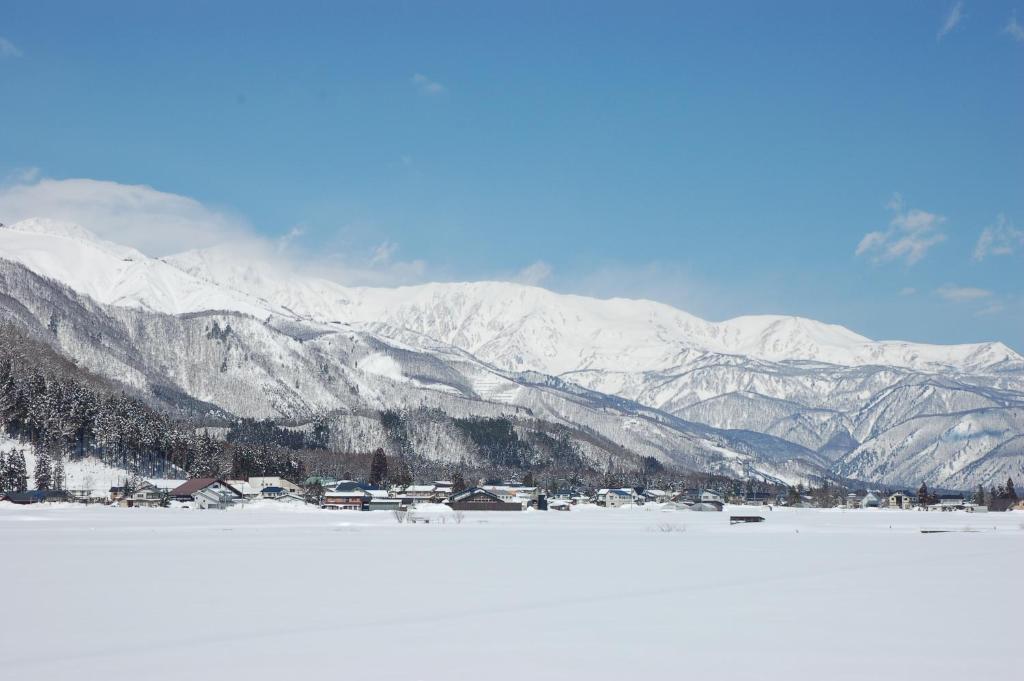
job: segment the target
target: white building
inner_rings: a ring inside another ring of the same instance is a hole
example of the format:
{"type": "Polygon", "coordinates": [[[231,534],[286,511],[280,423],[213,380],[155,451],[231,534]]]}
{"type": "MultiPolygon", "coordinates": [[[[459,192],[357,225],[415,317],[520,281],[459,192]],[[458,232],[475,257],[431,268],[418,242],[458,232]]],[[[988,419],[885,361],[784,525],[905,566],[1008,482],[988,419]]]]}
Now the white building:
{"type": "Polygon", "coordinates": [[[623,488],[613,489],[604,488],[597,491],[596,504],[611,508],[615,508],[627,505],[632,505],[634,502],[634,495],[632,490],[623,488]]]}
{"type": "Polygon", "coordinates": [[[700,494],[699,503],[714,503],[724,505],[724,498],[717,492],[709,490],[703,490],[700,494]]]}

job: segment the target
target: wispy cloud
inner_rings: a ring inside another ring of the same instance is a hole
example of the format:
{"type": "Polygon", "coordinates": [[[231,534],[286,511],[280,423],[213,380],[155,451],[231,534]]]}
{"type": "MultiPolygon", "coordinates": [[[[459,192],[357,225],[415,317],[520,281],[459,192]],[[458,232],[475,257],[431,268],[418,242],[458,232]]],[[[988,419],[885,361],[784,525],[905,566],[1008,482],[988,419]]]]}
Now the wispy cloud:
{"type": "Polygon", "coordinates": [[[540,286],[551,277],[553,270],[549,264],[543,261],[536,261],[518,272],[512,281],[532,286],[540,286]]]}
{"type": "Polygon", "coordinates": [[[150,255],[159,256],[193,248],[199,248],[253,237],[254,231],[245,219],[228,211],[212,208],[188,197],[160,191],[146,185],[127,185],[114,182],[88,179],[61,179],[41,178],[36,170],[14,178],[0,187],[0,222],[12,223],[29,217],[44,217],[79,224],[102,238],[135,247],[150,255]]]}
{"type": "Polygon", "coordinates": [[[918,209],[907,210],[901,196],[897,194],[890,201],[887,206],[893,214],[887,230],[869,232],[860,241],[855,251],[856,256],[868,255],[875,263],[902,259],[910,266],[920,261],[931,247],[945,240],[946,236],[938,228],[947,220],[943,216],[918,209]]]}
{"type": "Polygon", "coordinates": [[[383,265],[392,262],[393,257],[398,249],[398,244],[389,241],[385,241],[377,246],[374,250],[370,262],[371,265],[383,265]]]}
{"type": "Polygon", "coordinates": [[[285,271],[317,276],[349,285],[386,286],[421,283],[430,276],[439,277],[423,260],[395,261],[398,244],[388,241],[369,248],[345,244],[341,247],[329,247],[319,242],[315,250],[302,243],[306,228],[301,225],[293,226],[279,236],[259,234],[246,219],[229,211],[214,208],[188,197],[165,192],[143,185],[127,185],[103,180],[40,178],[38,171],[13,173],[0,186],[0,223],[10,224],[31,217],[49,218],[81,225],[100,238],[136,248],[150,256],[159,257],[197,249],[228,252],[234,258],[270,264],[285,271]]]}
{"type": "Polygon", "coordinates": [[[1018,22],[1016,12],[1015,11],[1002,31],[1018,42],[1024,42],[1024,27],[1018,22]]]}
{"type": "Polygon", "coordinates": [[[900,290],[900,296],[912,296],[917,293],[917,289],[912,287],[906,287],[900,290]]]}
{"type": "Polygon", "coordinates": [[[1016,229],[1013,224],[1003,214],[999,214],[994,225],[988,227],[983,230],[974,249],[973,260],[980,262],[989,256],[1012,255],[1019,248],[1024,248],[1024,230],[1016,229]]]}
{"type": "Polygon", "coordinates": [[[963,10],[965,4],[961,1],[954,4],[950,9],[937,33],[936,39],[941,41],[944,37],[954,30],[961,22],[965,16],[963,10]]]}
{"type": "Polygon", "coordinates": [[[41,175],[40,169],[35,167],[25,167],[21,168],[17,168],[10,172],[0,183],[0,191],[4,187],[17,184],[26,184],[35,182],[41,175]]]}
{"type": "Polygon", "coordinates": [[[7,58],[17,58],[23,56],[23,52],[9,40],[3,37],[0,37],[0,57],[7,58]]]}
{"type": "Polygon", "coordinates": [[[305,228],[300,225],[295,225],[277,239],[277,247],[279,252],[284,252],[288,250],[294,242],[305,234],[305,228]]]}
{"type": "Polygon", "coordinates": [[[431,96],[438,95],[446,92],[446,87],[438,81],[433,80],[424,74],[417,73],[412,76],[411,81],[413,85],[419,93],[431,96]]]}
{"type": "Polygon", "coordinates": [[[991,291],[984,289],[972,287],[963,287],[952,284],[946,284],[936,290],[936,293],[944,299],[951,302],[969,302],[989,298],[993,295],[991,291]]]}
{"type": "Polygon", "coordinates": [[[998,301],[993,301],[978,310],[976,314],[980,316],[985,316],[998,314],[1002,312],[1006,309],[1006,305],[998,301]]]}

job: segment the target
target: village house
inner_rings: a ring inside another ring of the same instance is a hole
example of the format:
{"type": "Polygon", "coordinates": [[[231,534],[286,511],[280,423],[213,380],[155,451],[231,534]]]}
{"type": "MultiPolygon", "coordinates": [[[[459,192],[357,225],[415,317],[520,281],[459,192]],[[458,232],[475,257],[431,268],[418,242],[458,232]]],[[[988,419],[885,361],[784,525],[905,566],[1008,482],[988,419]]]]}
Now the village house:
{"type": "Polygon", "coordinates": [[[943,494],[938,495],[938,503],[929,506],[929,510],[950,511],[966,509],[966,501],[963,494],[955,493],[943,494]]]}
{"type": "Polygon", "coordinates": [[[287,492],[284,494],[270,498],[270,499],[276,503],[284,505],[305,505],[308,503],[304,497],[298,494],[287,492]]]}
{"type": "Polygon", "coordinates": [[[450,493],[450,489],[440,488],[433,484],[425,485],[410,485],[405,488],[399,496],[406,500],[409,503],[415,503],[419,501],[433,503],[441,503],[450,493]]]}
{"type": "Polygon", "coordinates": [[[70,489],[65,490],[67,493],[70,501],[87,504],[94,503],[102,503],[106,501],[108,497],[102,491],[84,488],[70,489]]]}
{"type": "Polygon", "coordinates": [[[771,505],[776,503],[776,495],[769,492],[748,492],[743,497],[742,501],[744,505],[753,506],[764,506],[771,505]]]}
{"type": "Polygon", "coordinates": [[[226,509],[243,500],[243,495],[235,488],[222,479],[212,478],[200,478],[187,481],[170,492],[170,498],[179,502],[193,504],[193,508],[204,509],[226,509]]]}
{"type": "Polygon", "coordinates": [[[276,499],[287,495],[290,493],[285,488],[277,486],[268,486],[261,489],[260,496],[265,499],[276,499]]]}
{"type": "Polygon", "coordinates": [[[905,491],[898,491],[890,494],[887,499],[887,506],[890,508],[894,508],[908,510],[914,508],[916,502],[916,498],[905,491]]]}
{"type": "Polygon", "coordinates": [[[169,493],[189,481],[188,480],[182,479],[149,478],[148,482],[153,485],[159,490],[165,493],[169,493]]]}
{"type": "Polygon", "coordinates": [[[879,508],[881,505],[881,501],[877,495],[872,492],[869,492],[860,499],[860,508],[879,508]]]}
{"type": "Polygon", "coordinates": [[[604,488],[597,491],[595,502],[598,506],[603,506],[607,508],[616,508],[634,503],[633,491],[625,488],[613,489],[604,488]]]}
{"type": "Polygon", "coordinates": [[[261,488],[254,487],[246,480],[226,480],[227,484],[231,485],[244,499],[258,499],[261,495],[261,488]]]}
{"type": "Polygon", "coordinates": [[[583,491],[573,488],[559,488],[549,495],[549,499],[554,500],[563,500],[575,504],[588,497],[583,491]]]}
{"type": "Polygon", "coordinates": [[[688,488],[676,493],[671,496],[671,501],[686,504],[692,504],[700,501],[701,490],[696,488],[688,488]]]}
{"type": "Polygon", "coordinates": [[[670,496],[668,492],[658,489],[645,489],[641,495],[642,499],[646,502],[657,503],[667,502],[670,496]]]}
{"type": "Polygon", "coordinates": [[[519,503],[525,507],[532,505],[536,505],[538,498],[539,491],[537,487],[528,487],[516,484],[498,485],[485,485],[480,487],[494,494],[507,503],[519,503]]]}
{"type": "Polygon", "coordinates": [[[324,493],[322,508],[333,510],[355,510],[359,511],[366,510],[372,497],[359,483],[349,480],[338,482],[332,489],[324,493]]]}
{"type": "MultiPolygon", "coordinates": [[[[392,497],[400,499],[404,505],[413,505],[417,503],[443,503],[453,494],[453,483],[448,481],[436,481],[430,484],[406,486],[404,489],[396,490],[392,497]]],[[[382,492],[382,496],[390,496],[382,492]]]]}
{"type": "Polygon", "coordinates": [[[476,487],[453,495],[447,504],[454,510],[459,511],[523,511],[523,506],[519,501],[509,502],[503,501],[499,496],[485,489],[476,487]]]}
{"type": "Polygon", "coordinates": [[[124,501],[128,507],[158,507],[164,502],[165,496],[164,492],[151,483],[147,482],[143,482],[137,486],[131,493],[124,497],[124,501]]]}
{"type": "Polygon", "coordinates": [[[279,487],[290,493],[297,493],[301,492],[300,487],[284,478],[277,476],[256,476],[248,478],[248,482],[249,486],[256,490],[263,490],[269,487],[279,487]]]}
{"type": "Polygon", "coordinates": [[[699,499],[699,503],[712,503],[724,506],[725,501],[723,497],[719,492],[712,490],[704,490],[700,492],[699,499]]]}
{"type": "Polygon", "coordinates": [[[367,510],[372,511],[389,511],[404,510],[405,506],[402,500],[398,498],[393,498],[385,496],[371,496],[367,506],[367,510]]]}

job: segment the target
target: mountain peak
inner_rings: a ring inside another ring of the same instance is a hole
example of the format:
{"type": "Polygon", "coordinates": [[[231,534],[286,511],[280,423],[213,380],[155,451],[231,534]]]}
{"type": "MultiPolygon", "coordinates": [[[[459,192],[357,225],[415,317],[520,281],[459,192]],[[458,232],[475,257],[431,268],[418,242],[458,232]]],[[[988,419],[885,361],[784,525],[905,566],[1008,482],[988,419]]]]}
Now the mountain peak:
{"type": "Polygon", "coordinates": [[[1021,362],[1020,356],[1002,344],[933,345],[895,341],[874,341],[841,326],[793,316],[751,315],[718,322],[706,321],[671,306],[647,300],[600,299],[507,282],[432,283],[398,288],[347,287],[332,281],[315,278],[229,247],[211,248],[153,260],[131,249],[100,240],[79,225],[31,218],[0,232],[0,257],[17,261],[102,302],[152,309],[171,314],[209,310],[233,310],[264,318],[270,315],[400,329],[456,347],[507,371],[540,371],[554,376],[579,371],[643,372],[677,370],[702,355],[737,356],[772,362],[808,361],[843,366],[879,365],[936,372],[985,370],[1008,361],[1021,362]]]}
{"type": "Polygon", "coordinates": [[[77,239],[85,241],[99,242],[98,237],[90,231],[76,223],[40,217],[35,217],[22,220],[10,225],[5,225],[5,228],[21,232],[77,239]]]}

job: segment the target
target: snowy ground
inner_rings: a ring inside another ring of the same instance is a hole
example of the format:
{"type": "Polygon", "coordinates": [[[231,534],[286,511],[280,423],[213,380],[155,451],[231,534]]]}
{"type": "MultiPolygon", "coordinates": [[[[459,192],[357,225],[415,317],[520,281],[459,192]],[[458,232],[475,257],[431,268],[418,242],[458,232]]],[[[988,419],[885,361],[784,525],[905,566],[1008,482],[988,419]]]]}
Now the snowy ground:
{"type": "Polygon", "coordinates": [[[567,513],[466,513],[461,523],[397,524],[390,513],[333,512],[264,506],[228,511],[78,507],[16,507],[0,502],[0,584],[4,584],[4,614],[0,621],[0,678],[92,679],[271,678],[470,679],[702,678],[707,679],[859,679],[881,675],[942,680],[1004,675],[1022,667],[1021,566],[1024,562],[1024,513],[993,514],[742,509],[767,516],[765,524],[729,526],[726,513],[580,508],[567,513]],[[921,528],[954,530],[923,535],[921,528]]]}

